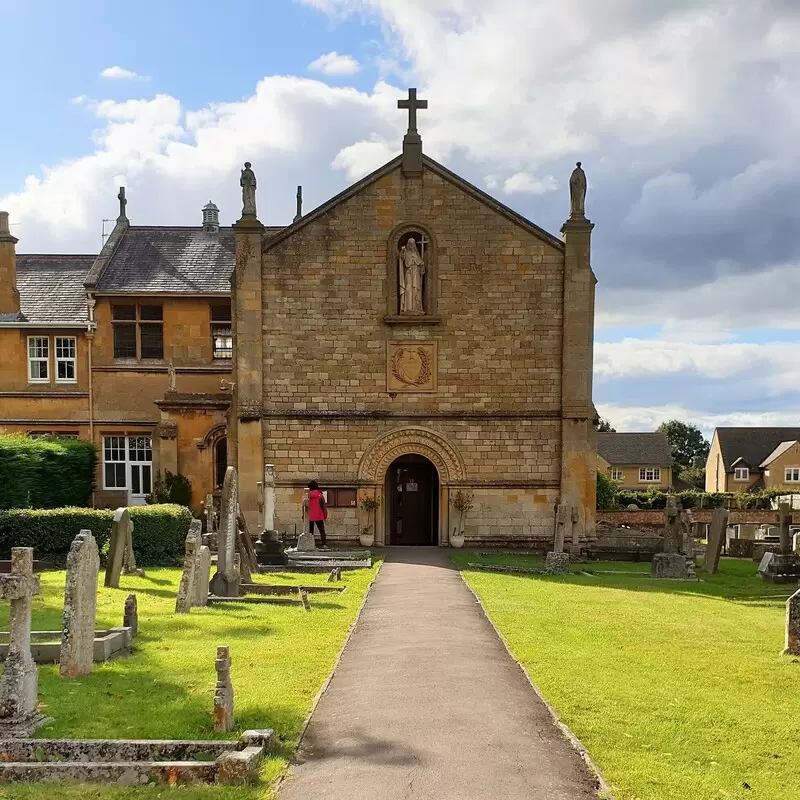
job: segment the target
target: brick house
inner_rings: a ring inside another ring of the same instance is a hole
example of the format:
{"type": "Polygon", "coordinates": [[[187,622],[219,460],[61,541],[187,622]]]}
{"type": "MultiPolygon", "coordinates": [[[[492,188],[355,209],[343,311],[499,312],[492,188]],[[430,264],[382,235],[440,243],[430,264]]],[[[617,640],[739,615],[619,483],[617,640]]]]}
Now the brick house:
{"type": "Polygon", "coordinates": [[[620,488],[634,490],[645,490],[651,487],[666,491],[674,488],[673,459],[666,434],[657,432],[597,432],[597,469],[620,484],[620,488]]]}

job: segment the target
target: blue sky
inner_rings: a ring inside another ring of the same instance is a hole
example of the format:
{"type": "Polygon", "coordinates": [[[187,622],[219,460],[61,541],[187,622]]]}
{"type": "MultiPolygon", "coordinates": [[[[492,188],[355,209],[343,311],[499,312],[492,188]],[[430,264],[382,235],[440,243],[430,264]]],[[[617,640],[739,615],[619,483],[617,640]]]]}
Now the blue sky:
{"type": "Polygon", "coordinates": [[[574,160],[583,160],[589,179],[588,214],[596,224],[592,250],[598,293],[595,402],[620,429],[648,429],[675,415],[711,430],[717,424],[798,424],[800,366],[800,4],[784,0],[665,0],[655,4],[577,0],[280,0],[224,3],[144,0],[134,5],[32,1],[3,3],[4,27],[12,33],[0,54],[7,120],[0,124],[0,206],[10,211],[21,252],[94,252],[99,245],[101,219],[116,217],[116,186],[126,184],[134,223],[195,225],[208,198],[220,205],[223,223],[236,218],[239,165],[249,158],[259,178],[259,206],[265,223],[290,222],[296,184],[303,184],[308,210],[396,154],[405,125],[395,100],[411,84],[431,103],[419,118],[425,151],[555,234],[568,211],[566,184],[574,160]]]}

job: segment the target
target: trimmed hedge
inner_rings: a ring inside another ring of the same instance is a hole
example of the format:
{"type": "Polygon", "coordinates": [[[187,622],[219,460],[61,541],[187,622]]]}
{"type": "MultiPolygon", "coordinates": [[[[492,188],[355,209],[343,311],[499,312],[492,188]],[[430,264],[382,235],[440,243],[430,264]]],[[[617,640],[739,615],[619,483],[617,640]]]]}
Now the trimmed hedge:
{"type": "MultiPolygon", "coordinates": [[[[34,547],[34,558],[64,564],[73,539],[82,528],[91,530],[102,553],[107,552],[109,544],[114,511],[73,507],[53,509],[14,509],[0,512],[0,558],[9,559],[12,546],[34,547]]],[[[128,508],[134,524],[133,543],[138,566],[173,565],[180,562],[184,552],[185,540],[192,517],[188,509],[177,505],[154,505],[128,508]]]]}
{"type": "MultiPolygon", "coordinates": [[[[709,509],[723,506],[735,510],[771,510],[771,500],[778,496],[792,494],[786,487],[765,490],[758,492],[711,493],[691,490],[675,493],[679,506],[684,509],[700,508],[709,509]]],[[[618,490],[615,495],[613,507],[625,509],[629,504],[635,504],[642,510],[665,508],[669,494],[661,491],[642,491],[618,490]]]]}
{"type": "Polygon", "coordinates": [[[0,509],[19,508],[57,508],[71,506],[82,507],[90,504],[97,460],[97,451],[92,443],[83,440],[51,438],[32,439],[19,435],[0,435],[0,509]]]}

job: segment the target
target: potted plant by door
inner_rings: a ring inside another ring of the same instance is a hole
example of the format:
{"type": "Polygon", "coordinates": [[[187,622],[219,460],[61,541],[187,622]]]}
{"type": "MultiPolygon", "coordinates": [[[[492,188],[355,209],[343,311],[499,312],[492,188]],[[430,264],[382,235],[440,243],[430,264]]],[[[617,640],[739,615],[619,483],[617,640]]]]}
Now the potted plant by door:
{"type": "Polygon", "coordinates": [[[380,506],[380,502],[376,497],[370,496],[365,496],[361,501],[360,506],[365,518],[365,524],[361,526],[359,539],[362,547],[373,547],[375,538],[375,515],[377,510],[380,506]]]}
{"type": "Polygon", "coordinates": [[[465,540],[464,530],[466,517],[473,507],[474,503],[474,494],[469,492],[463,492],[459,490],[451,497],[450,504],[459,513],[458,524],[453,529],[450,539],[451,546],[455,548],[462,548],[464,544],[465,540]]]}

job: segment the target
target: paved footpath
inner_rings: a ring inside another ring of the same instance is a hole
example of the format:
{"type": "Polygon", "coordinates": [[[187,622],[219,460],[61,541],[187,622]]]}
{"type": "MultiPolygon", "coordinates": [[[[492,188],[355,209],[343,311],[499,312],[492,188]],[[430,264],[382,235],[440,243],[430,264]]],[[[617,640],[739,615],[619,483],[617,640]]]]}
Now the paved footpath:
{"type": "Polygon", "coordinates": [[[386,550],[386,559],[329,686],[313,714],[294,763],[278,794],[279,800],[489,800],[585,800],[596,797],[595,783],[582,761],[552,723],[550,715],[507,652],[445,552],[435,549],[397,549],[386,550]]]}

